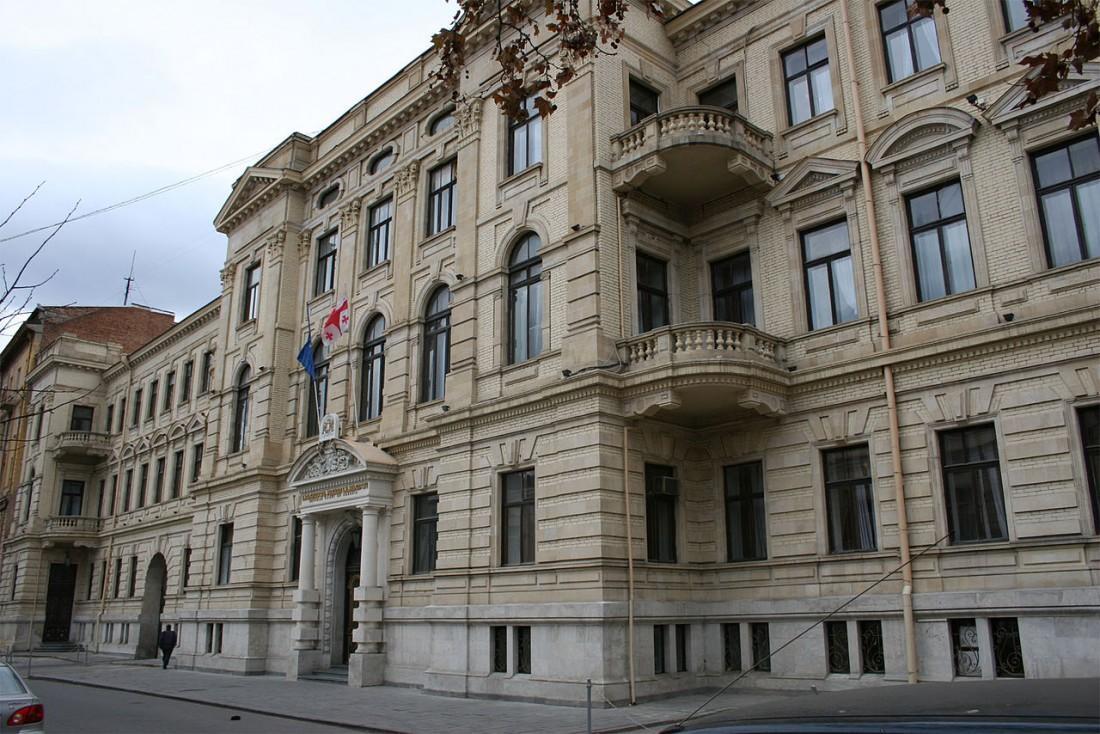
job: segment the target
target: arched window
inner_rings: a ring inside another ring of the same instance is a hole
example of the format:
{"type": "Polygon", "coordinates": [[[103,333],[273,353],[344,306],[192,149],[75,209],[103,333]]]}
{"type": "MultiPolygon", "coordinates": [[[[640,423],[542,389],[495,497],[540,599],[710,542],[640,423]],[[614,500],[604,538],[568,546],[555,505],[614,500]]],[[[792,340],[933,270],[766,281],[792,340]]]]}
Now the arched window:
{"type": "Polygon", "coordinates": [[[514,246],[509,263],[509,363],[519,363],[538,356],[542,350],[542,302],[541,259],[538,254],[541,244],[540,238],[535,233],[528,233],[514,246]]]}
{"type": "Polygon", "coordinates": [[[425,402],[444,398],[445,376],[449,369],[450,312],[451,296],[447,286],[441,286],[433,294],[427,306],[422,343],[421,401],[425,402]]]}
{"type": "Polygon", "coordinates": [[[231,452],[238,452],[244,450],[247,437],[250,406],[250,384],[251,370],[248,365],[243,365],[237,375],[231,452]]]}
{"type": "Polygon", "coordinates": [[[319,429],[320,417],[326,415],[327,409],[329,366],[322,342],[318,340],[313,349],[314,371],[316,378],[308,384],[309,393],[306,398],[308,403],[306,437],[317,436],[319,429]]]}
{"type": "Polygon", "coordinates": [[[318,196],[317,205],[317,209],[320,210],[325,208],[336,201],[340,192],[339,185],[337,184],[326,189],[318,196]]]}
{"type": "Polygon", "coordinates": [[[383,171],[390,167],[395,162],[396,156],[393,147],[388,147],[374,157],[369,164],[368,171],[370,175],[374,175],[383,171]]]}
{"type": "Polygon", "coordinates": [[[380,417],[382,410],[385,358],[384,354],[386,321],[381,315],[377,315],[370,322],[365,334],[362,359],[359,414],[361,420],[369,420],[380,417]]]}
{"type": "Polygon", "coordinates": [[[435,135],[444,132],[454,127],[455,119],[452,111],[448,111],[439,115],[432,120],[429,126],[429,135],[435,135]]]}

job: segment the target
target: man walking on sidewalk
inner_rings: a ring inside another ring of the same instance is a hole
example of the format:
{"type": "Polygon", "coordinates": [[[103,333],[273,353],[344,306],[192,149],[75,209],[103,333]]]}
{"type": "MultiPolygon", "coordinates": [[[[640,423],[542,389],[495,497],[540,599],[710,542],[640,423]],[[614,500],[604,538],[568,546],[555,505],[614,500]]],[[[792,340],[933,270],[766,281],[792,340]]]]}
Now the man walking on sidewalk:
{"type": "Polygon", "coordinates": [[[177,643],[177,636],[170,625],[166,625],[166,629],[159,634],[158,645],[162,653],[163,661],[163,668],[167,669],[172,652],[177,643]]]}

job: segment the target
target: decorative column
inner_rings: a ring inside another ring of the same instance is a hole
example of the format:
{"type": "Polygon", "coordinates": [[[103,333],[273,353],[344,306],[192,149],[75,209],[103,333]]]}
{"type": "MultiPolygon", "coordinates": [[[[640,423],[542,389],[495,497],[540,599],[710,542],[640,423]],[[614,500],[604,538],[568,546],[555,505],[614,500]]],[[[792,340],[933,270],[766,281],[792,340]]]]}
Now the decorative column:
{"type": "Polygon", "coordinates": [[[321,666],[320,631],[320,594],[315,587],[315,538],[316,520],[313,515],[302,514],[302,543],[299,570],[299,586],[293,597],[295,604],[292,617],[294,624],[292,648],[288,657],[287,678],[296,681],[300,675],[318,670],[321,666]]]}
{"type": "Polygon", "coordinates": [[[353,613],[356,626],[352,636],[357,648],[349,657],[349,685],[355,687],[379,685],[383,684],[385,659],[383,632],[383,590],[378,581],[378,565],[379,517],[381,509],[373,505],[360,508],[362,512],[362,529],[360,583],[354,593],[357,604],[353,613]]]}

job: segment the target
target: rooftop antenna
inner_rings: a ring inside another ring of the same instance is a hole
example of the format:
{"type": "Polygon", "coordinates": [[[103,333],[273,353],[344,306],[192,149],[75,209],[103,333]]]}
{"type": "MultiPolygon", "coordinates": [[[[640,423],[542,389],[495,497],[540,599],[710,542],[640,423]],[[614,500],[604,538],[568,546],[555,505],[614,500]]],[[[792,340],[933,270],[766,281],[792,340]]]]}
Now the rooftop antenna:
{"type": "Polygon", "coordinates": [[[131,288],[134,279],[133,275],[134,269],[134,265],[136,258],[136,250],[134,250],[132,258],[131,265],[128,277],[124,278],[126,284],[124,294],[124,306],[128,305],[128,301],[131,288]]]}

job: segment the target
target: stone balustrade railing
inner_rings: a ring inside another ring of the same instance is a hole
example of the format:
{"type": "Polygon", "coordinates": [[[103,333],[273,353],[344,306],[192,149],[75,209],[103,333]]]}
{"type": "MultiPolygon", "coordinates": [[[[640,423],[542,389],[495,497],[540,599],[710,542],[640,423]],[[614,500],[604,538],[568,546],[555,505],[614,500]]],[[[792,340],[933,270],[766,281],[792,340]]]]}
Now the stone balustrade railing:
{"type": "Polygon", "coordinates": [[[101,521],[99,518],[79,516],[54,516],[47,519],[46,524],[46,532],[57,532],[94,533],[99,531],[101,526],[101,521]]]}
{"type": "Polygon", "coordinates": [[[724,322],[697,322],[663,327],[619,342],[619,347],[629,368],[638,367],[665,361],[674,362],[715,359],[757,359],[772,366],[779,367],[782,359],[782,341],[762,333],[751,326],[724,322]]]}
{"type": "Polygon", "coordinates": [[[771,135],[750,123],[737,113],[717,107],[694,106],[678,108],[651,116],[624,132],[612,137],[613,150],[612,156],[615,163],[680,143],[688,143],[694,138],[709,135],[718,143],[722,143],[742,150],[763,162],[770,162],[772,152],[771,135]]]}

